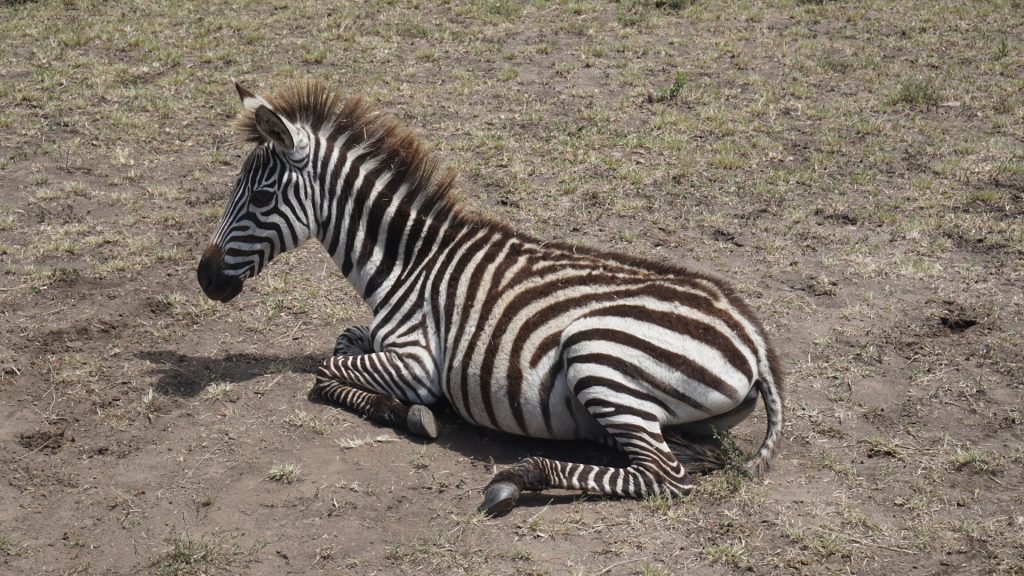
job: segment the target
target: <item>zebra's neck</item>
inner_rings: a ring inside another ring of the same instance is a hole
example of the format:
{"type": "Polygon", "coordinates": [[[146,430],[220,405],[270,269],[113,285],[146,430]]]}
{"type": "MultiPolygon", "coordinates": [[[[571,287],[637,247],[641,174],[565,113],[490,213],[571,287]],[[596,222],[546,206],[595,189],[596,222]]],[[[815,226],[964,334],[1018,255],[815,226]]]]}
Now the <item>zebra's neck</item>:
{"type": "Polygon", "coordinates": [[[350,143],[343,137],[338,144],[319,142],[319,174],[316,180],[320,191],[319,239],[343,274],[371,308],[375,308],[410,271],[456,233],[462,222],[447,196],[447,191],[435,189],[441,184],[432,178],[424,178],[415,158],[408,158],[397,149],[368,140],[350,143]]]}

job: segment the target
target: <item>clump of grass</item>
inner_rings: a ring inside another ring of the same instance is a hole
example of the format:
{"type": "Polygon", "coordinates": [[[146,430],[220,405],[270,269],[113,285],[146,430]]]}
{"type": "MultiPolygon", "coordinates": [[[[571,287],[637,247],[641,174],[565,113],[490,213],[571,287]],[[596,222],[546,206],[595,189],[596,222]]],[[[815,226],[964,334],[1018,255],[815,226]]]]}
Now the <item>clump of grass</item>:
{"type": "Polygon", "coordinates": [[[302,58],[303,63],[310,64],[322,64],[326,60],[330,53],[327,47],[322,46],[317,48],[307,48],[302,51],[301,60],[302,58]]]}
{"type": "Polygon", "coordinates": [[[896,91],[890,99],[891,105],[904,105],[918,109],[932,108],[939,105],[943,96],[942,90],[931,79],[915,78],[902,80],[896,91]]]}
{"type": "Polygon", "coordinates": [[[452,514],[451,519],[457,526],[464,528],[478,526],[486,522],[489,518],[485,512],[477,510],[462,514],[452,514]]]}
{"type": "Polygon", "coordinates": [[[653,0],[652,4],[657,8],[666,8],[672,10],[681,10],[689,7],[695,4],[696,0],[653,0]]]}
{"type": "Polygon", "coordinates": [[[106,261],[95,265],[93,269],[96,274],[103,279],[119,273],[125,272],[131,268],[131,263],[123,258],[116,257],[106,261]]]}
{"type": "Polygon", "coordinates": [[[850,71],[853,67],[853,63],[848,59],[836,54],[823,54],[818,59],[818,63],[824,70],[838,74],[844,74],[850,71]]]}
{"type": "Polygon", "coordinates": [[[851,528],[858,528],[866,530],[872,533],[877,533],[881,531],[881,527],[865,514],[859,510],[848,505],[843,505],[840,509],[842,524],[851,528]]]}
{"type": "Polygon", "coordinates": [[[916,480],[910,484],[910,494],[903,496],[895,496],[894,503],[898,506],[902,507],[914,512],[923,512],[932,510],[937,496],[934,487],[930,484],[920,480],[916,480]]]}
{"type": "Polygon", "coordinates": [[[859,443],[868,445],[868,454],[870,457],[881,456],[889,457],[898,460],[906,460],[906,453],[903,447],[899,443],[894,440],[877,437],[870,437],[859,441],[859,443]]]}
{"type": "Polygon", "coordinates": [[[227,534],[217,534],[210,538],[204,537],[193,539],[188,533],[166,540],[170,547],[151,563],[156,569],[156,573],[162,576],[197,576],[220,572],[225,569],[242,563],[250,559],[266,546],[266,541],[258,540],[248,548],[244,548],[237,542],[237,537],[227,534]]]}
{"type": "Polygon", "coordinates": [[[675,501],[670,495],[654,494],[646,497],[646,501],[652,511],[661,512],[665,512],[671,508],[675,501]]]}
{"type": "Polygon", "coordinates": [[[265,478],[269,480],[286,484],[290,484],[297,481],[299,477],[299,466],[294,464],[275,464],[267,473],[265,478]]]}
{"type": "Polygon", "coordinates": [[[725,470],[731,471],[741,475],[745,473],[748,458],[737,444],[731,434],[727,432],[716,432],[714,438],[719,444],[719,453],[725,470]]]}
{"type": "Polygon", "coordinates": [[[204,392],[205,397],[211,400],[223,400],[234,390],[234,386],[232,383],[224,382],[213,384],[207,387],[204,392]]]}
{"type": "Polygon", "coordinates": [[[847,540],[839,534],[832,532],[824,532],[821,536],[814,540],[812,545],[820,555],[826,557],[836,556],[846,558],[851,557],[852,553],[847,540]]]}
{"type": "Polygon", "coordinates": [[[414,455],[410,461],[410,463],[414,470],[422,471],[429,467],[429,461],[426,454],[426,449],[425,447],[414,455]]]}
{"type": "Polygon", "coordinates": [[[6,555],[8,556],[16,554],[14,545],[11,539],[8,535],[4,534],[0,534],[0,555],[6,555]]]}
{"type": "Polygon", "coordinates": [[[837,457],[834,453],[822,450],[820,453],[822,463],[822,467],[832,472],[837,475],[851,479],[856,479],[856,471],[854,467],[848,464],[840,463],[837,457]]]}
{"type": "Polygon", "coordinates": [[[645,563],[640,566],[640,574],[643,576],[666,576],[670,573],[666,569],[659,565],[650,563],[645,563]]]}
{"type": "Polygon", "coordinates": [[[315,565],[322,562],[326,563],[332,560],[334,553],[334,545],[329,543],[320,546],[316,549],[315,554],[316,557],[313,563],[315,565]]]}
{"type": "Polygon", "coordinates": [[[322,435],[326,434],[327,428],[322,422],[301,409],[297,409],[283,421],[286,423],[298,428],[305,427],[317,434],[322,435]]]}
{"type": "Polygon", "coordinates": [[[498,75],[498,79],[505,82],[510,81],[515,79],[519,77],[519,72],[518,68],[513,67],[509,67],[502,70],[498,75]]]}
{"type": "Polygon", "coordinates": [[[652,103],[668,102],[676,99],[684,88],[688,80],[687,74],[681,72],[677,72],[671,85],[655,93],[648,93],[648,101],[652,103]]]}
{"type": "Polygon", "coordinates": [[[737,146],[726,143],[716,146],[717,152],[711,159],[711,164],[716,167],[725,170],[736,170],[744,167],[746,163],[744,157],[744,150],[737,146]]]}
{"type": "Polygon", "coordinates": [[[1009,43],[1007,38],[1003,37],[1000,41],[997,47],[995,54],[993,58],[997,62],[1002,60],[1008,55],[1009,51],[1009,43]]]}
{"type": "Polygon", "coordinates": [[[172,315],[176,317],[180,317],[185,305],[185,296],[179,292],[168,292],[170,293],[161,294],[156,297],[156,304],[159,304],[162,309],[168,311],[172,315]]]}
{"type": "Polygon", "coordinates": [[[742,543],[738,544],[728,543],[723,545],[709,547],[704,549],[703,553],[708,562],[713,564],[724,563],[736,567],[740,566],[746,552],[745,547],[742,543]]]}
{"type": "Polygon", "coordinates": [[[520,3],[507,0],[494,0],[483,4],[484,11],[490,15],[508,19],[516,17],[520,15],[522,11],[520,3]]]}
{"type": "Polygon", "coordinates": [[[749,481],[750,475],[747,469],[748,458],[728,432],[715,433],[714,439],[717,444],[714,455],[712,459],[718,463],[714,466],[721,469],[704,477],[696,490],[701,494],[718,501],[735,498],[745,501],[758,498],[757,494],[750,490],[753,486],[749,481]]]}
{"type": "Polygon", "coordinates": [[[151,387],[143,396],[142,401],[142,413],[151,423],[156,415],[156,396],[154,391],[151,387]]]}
{"type": "Polygon", "coordinates": [[[717,501],[724,501],[740,493],[747,481],[746,475],[739,471],[728,468],[719,472],[704,478],[697,488],[700,494],[705,495],[711,499],[717,501]]]}
{"type": "Polygon", "coordinates": [[[973,448],[963,449],[957,448],[956,452],[951,456],[950,461],[953,470],[962,470],[966,468],[982,474],[989,474],[1001,471],[1004,467],[1006,458],[993,452],[973,448]]]}

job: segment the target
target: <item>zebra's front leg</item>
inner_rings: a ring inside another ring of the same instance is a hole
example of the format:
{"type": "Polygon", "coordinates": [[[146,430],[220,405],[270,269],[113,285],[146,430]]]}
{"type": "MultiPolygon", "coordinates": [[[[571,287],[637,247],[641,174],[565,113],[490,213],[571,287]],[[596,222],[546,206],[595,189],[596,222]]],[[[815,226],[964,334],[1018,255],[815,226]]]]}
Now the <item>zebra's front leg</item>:
{"type": "Polygon", "coordinates": [[[416,370],[417,363],[410,360],[411,356],[395,352],[372,352],[354,356],[335,356],[325,361],[317,371],[313,393],[328,401],[353,411],[374,422],[407,430],[414,434],[434,439],[439,433],[434,415],[425,404],[435,401],[437,396],[416,370]]]}

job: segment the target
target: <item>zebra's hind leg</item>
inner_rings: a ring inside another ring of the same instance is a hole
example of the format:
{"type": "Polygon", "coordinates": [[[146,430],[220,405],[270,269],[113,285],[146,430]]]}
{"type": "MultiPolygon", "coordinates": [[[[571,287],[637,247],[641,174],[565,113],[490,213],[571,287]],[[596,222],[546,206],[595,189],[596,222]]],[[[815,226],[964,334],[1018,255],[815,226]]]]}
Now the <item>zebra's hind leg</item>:
{"type": "Polygon", "coordinates": [[[499,472],[485,488],[485,498],[480,510],[490,515],[501,515],[511,510],[522,491],[538,491],[551,488],[579,490],[597,494],[638,498],[659,495],[678,497],[688,494],[693,487],[689,476],[677,460],[662,437],[657,422],[653,423],[655,430],[650,430],[636,425],[636,417],[630,414],[604,413],[598,419],[630,459],[630,464],[623,468],[571,463],[536,457],[527,458],[510,468],[499,472]]]}
{"type": "Polygon", "coordinates": [[[722,414],[702,420],[669,427],[663,430],[663,436],[679,462],[690,472],[701,474],[728,467],[732,467],[742,472],[745,458],[737,449],[729,433],[730,429],[746,419],[756,406],[758,398],[758,389],[752,386],[745,399],[734,408],[722,414]]]}

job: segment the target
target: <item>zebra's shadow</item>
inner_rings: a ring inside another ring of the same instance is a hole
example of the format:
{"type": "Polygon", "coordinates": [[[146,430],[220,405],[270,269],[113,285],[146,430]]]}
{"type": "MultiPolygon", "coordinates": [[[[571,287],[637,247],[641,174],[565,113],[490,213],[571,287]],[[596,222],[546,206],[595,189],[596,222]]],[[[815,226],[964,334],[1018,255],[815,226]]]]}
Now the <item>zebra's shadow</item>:
{"type": "MultiPolygon", "coordinates": [[[[488,464],[493,463],[499,466],[510,465],[526,457],[535,456],[576,463],[609,466],[626,466],[628,462],[624,454],[611,448],[588,441],[573,441],[529,438],[484,428],[468,423],[460,417],[446,400],[431,406],[437,418],[439,426],[439,437],[433,442],[438,446],[488,464]]],[[[410,436],[414,441],[423,442],[420,438],[410,436]]]]}
{"type": "Polygon", "coordinates": [[[145,351],[134,354],[137,358],[150,362],[153,366],[152,370],[159,375],[153,388],[159,394],[183,397],[193,397],[198,395],[209,385],[223,382],[236,383],[243,382],[269,374],[285,372],[306,373],[312,374],[323,358],[315,355],[295,356],[275,356],[262,354],[240,353],[214,357],[193,356],[165,350],[163,351],[145,351]]]}
{"type": "MultiPolygon", "coordinates": [[[[433,442],[438,446],[483,463],[507,466],[527,457],[538,456],[577,463],[622,466],[628,463],[622,454],[609,448],[585,441],[560,441],[528,438],[478,427],[463,420],[447,402],[443,400],[431,407],[437,417],[440,428],[439,438],[433,442]]],[[[159,394],[183,397],[196,397],[208,386],[221,382],[242,383],[268,374],[289,372],[312,375],[323,359],[321,355],[281,356],[247,353],[238,353],[212,357],[188,355],[166,350],[137,352],[136,357],[152,364],[152,371],[159,375],[153,388],[159,394]]],[[[414,442],[422,443],[423,439],[396,429],[380,426],[381,430],[389,430],[414,442]]],[[[333,406],[312,395],[308,398],[314,403],[333,406]]],[[[537,500],[541,506],[551,501],[551,494],[537,500]]],[[[361,417],[342,408],[335,408],[357,418],[361,417]]],[[[574,502],[577,496],[565,496],[574,502]]]]}
{"type": "MultiPolygon", "coordinates": [[[[440,429],[435,445],[498,469],[505,468],[527,457],[537,456],[571,463],[618,467],[628,466],[628,460],[624,454],[611,448],[588,441],[573,441],[529,438],[478,427],[465,421],[446,403],[431,407],[437,416],[440,429]]],[[[605,500],[618,498],[572,491],[549,490],[541,492],[523,492],[516,503],[517,508],[539,508],[572,504],[577,502],[605,500]]]]}

